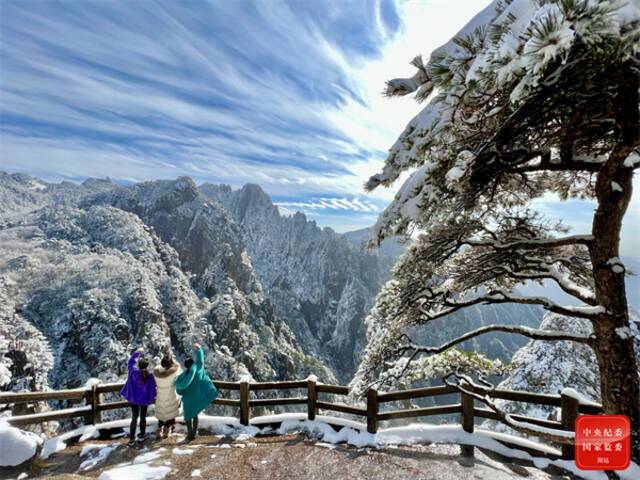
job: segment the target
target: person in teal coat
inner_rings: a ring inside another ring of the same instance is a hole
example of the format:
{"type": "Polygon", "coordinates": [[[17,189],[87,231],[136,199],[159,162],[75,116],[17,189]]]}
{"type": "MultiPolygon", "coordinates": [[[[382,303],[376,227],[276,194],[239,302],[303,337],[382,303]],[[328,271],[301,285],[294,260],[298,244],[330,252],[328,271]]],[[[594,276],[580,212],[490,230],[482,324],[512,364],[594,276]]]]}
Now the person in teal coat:
{"type": "Polygon", "coordinates": [[[183,417],[187,426],[188,433],[186,441],[190,441],[194,439],[197,433],[198,425],[198,414],[215,401],[218,395],[218,391],[206,372],[204,368],[204,351],[197,342],[194,346],[196,350],[195,361],[189,357],[185,362],[185,370],[177,377],[175,385],[177,393],[182,396],[183,408],[183,417]]]}

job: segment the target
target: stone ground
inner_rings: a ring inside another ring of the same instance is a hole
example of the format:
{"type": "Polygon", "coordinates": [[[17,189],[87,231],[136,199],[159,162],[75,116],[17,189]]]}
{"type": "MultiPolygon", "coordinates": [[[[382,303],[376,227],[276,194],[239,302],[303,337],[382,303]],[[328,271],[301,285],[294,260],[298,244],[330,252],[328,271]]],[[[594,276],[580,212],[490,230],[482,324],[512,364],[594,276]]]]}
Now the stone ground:
{"type": "MultiPolygon", "coordinates": [[[[305,434],[278,435],[235,440],[228,437],[204,435],[189,444],[181,443],[182,435],[159,441],[150,440],[143,449],[127,448],[125,440],[92,440],[72,446],[51,456],[48,460],[37,460],[28,470],[29,478],[68,480],[97,478],[104,471],[129,462],[141,454],[163,448],[158,459],[152,460],[151,465],[167,465],[172,469],[165,479],[189,479],[198,468],[202,479],[231,480],[261,479],[276,480],[304,479],[323,480],[360,479],[471,480],[496,480],[517,479],[544,480],[569,478],[558,474],[543,472],[529,465],[518,464],[477,449],[474,461],[460,457],[460,448],[455,445],[429,445],[380,449],[358,448],[345,445],[331,445],[311,440],[305,434]],[[116,443],[122,444],[103,461],[88,471],[79,471],[80,463],[88,458],[79,455],[83,446],[90,443],[107,446],[116,443]]],[[[16,478],[20,472],[5,472],[4,478],[16,478]]]]}

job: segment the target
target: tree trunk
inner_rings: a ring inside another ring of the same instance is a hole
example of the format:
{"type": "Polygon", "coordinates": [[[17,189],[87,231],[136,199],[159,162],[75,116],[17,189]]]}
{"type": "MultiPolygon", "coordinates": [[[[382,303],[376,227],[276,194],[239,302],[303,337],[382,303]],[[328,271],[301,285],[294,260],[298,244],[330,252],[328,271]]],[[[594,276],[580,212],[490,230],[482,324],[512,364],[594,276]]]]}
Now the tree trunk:
{"type": "Polygon", "coordinates": [[[627,415],[631,421],[632,435],[632,457],[636,462],[640,462],[640,390],[632,336],[626,334],[629,330],[629,319],[625,288],[625,273],[623,267],[614,265],[619,257],[619,244],[622,221],[631,198],[633,169],[624,166],[624,161],[638,145],[640,137],[640,125],[638,89],[640,85],[638,77],[630,68],[613,73],[620,78],[614,104],[616,124],[615,138],[616,143],[607,161],[599,172],[596,184],[596,194],[598,203],[593,222],[593,242],[590,251],[595,283],[596,302],[607,310],[593,323],[596,340],[594,346],[600,373],[602,403],[606,413],[627,415]]]}

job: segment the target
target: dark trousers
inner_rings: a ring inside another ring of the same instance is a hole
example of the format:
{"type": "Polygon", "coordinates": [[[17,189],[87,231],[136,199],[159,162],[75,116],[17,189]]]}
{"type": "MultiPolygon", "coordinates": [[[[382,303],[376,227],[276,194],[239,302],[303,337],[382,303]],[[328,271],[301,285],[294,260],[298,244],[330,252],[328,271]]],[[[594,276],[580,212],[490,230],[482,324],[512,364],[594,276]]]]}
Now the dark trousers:
{"type": "Polygon", "coordinates": [[[158,428],[166,427],[169,428],[173,428],[173,427],[175,424],[175,419],[170,419],[166,421],[159,420],[158,423],[158,428]]]}
{"type": "Polygon", "coordinates": [[[140,436],[144,436],[146,433],[146,420],[147,410],[148,406],[144,405],[143,406],[130,404],[132,415],[131,413],[130,433],[129,437],[131,441],[135,439],[136,429],[138,417],[140,417],[140,436]]]}
{"type": "Polygon", "coordinates": [[[190,420],[185,421],[187,427],[188,433],[188,437],[193,438],[196,436],[198,428],[198,416],[196,415],[195,417],[190,420]]]}

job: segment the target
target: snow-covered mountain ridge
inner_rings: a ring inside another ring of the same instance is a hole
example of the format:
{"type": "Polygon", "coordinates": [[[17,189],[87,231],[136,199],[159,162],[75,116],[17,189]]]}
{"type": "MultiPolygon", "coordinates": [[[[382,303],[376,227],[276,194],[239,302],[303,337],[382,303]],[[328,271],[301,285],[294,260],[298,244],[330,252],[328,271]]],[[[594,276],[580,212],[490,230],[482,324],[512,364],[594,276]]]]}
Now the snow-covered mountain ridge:
{"type": "MultiPolygon", "coordinates": [[[[130,347],[143,342],[155,358],[171,343],[178,356],[186,355],[195,339],[206,345],[214,377],[236,379],[247,372],[257,380],[302,377],[313,371],[322,378],[348,382],[358,363],[365,338],[363,322],[381,285],[389,278],[389,270],[405,247],[394,240],[377,252],[366,251],[362,244],[366,231],[339,234],[328,228],[321,228],[300,213],[284,217],[261,187],[249,184],[237,190],[224,185],[197,185],[186,176],[172,181],[151,181],[122,187],[107,180],[90,179],[82,183],[48,183],[27,175],[0,173],[0,263],[1,293],[6,299],[0,311],[0,333],[13,349],[30,350],[38,359],[37,383],[58,388],[77,386],[93,375],[106,380],[120,378],[130,347]],[[28,329],[41,337],[37,343],[18,341],[28,329]]],[[[496,320],[536,325],[542,314],[533,307],[509,305],[481,307],[470,317],[462,316],[447,324],[448,329],[416,332],[418,340],[433,344],[471,325],[482,325],[496,320]]],[[[524,343],[520,338],[490,336],[468,347],[505,359],[524,343]]],[[[22,381],[14,365],[13,379],[4,388],[22,381]]]]}
{"type": "Polygon", "coordinates": [[[12,188],[10,196],[5,187],[2,194],[20,199],[22,216],[2,215],[0,232],[0,294],[3,298],[0,314],[0,335],[10,351],[26,352],[35,375],[27,387],[14,361],[2,354],[3,388],[76,387],[92,376],[111,381],[123,377],[127,357],[133,345],[144,344],[155,361],[170,344],[180,359],[191,352],[193,342],[205,345],[208,366],[216,377],[235,379],[248,373],[257,380],[303,377],[312,372],[329,382],[335,377],[322,361],[304,353],[290,328],[276,315],[254,273],[239,228],[217,203],[203,200],[190,178],[169,182],[150,182],[130,187],[87,188],[87,182],[58,199],[58,186],[47,184],[35,196],[28,195],[32,179],[5,175],[0,180],[12,188]]]}

